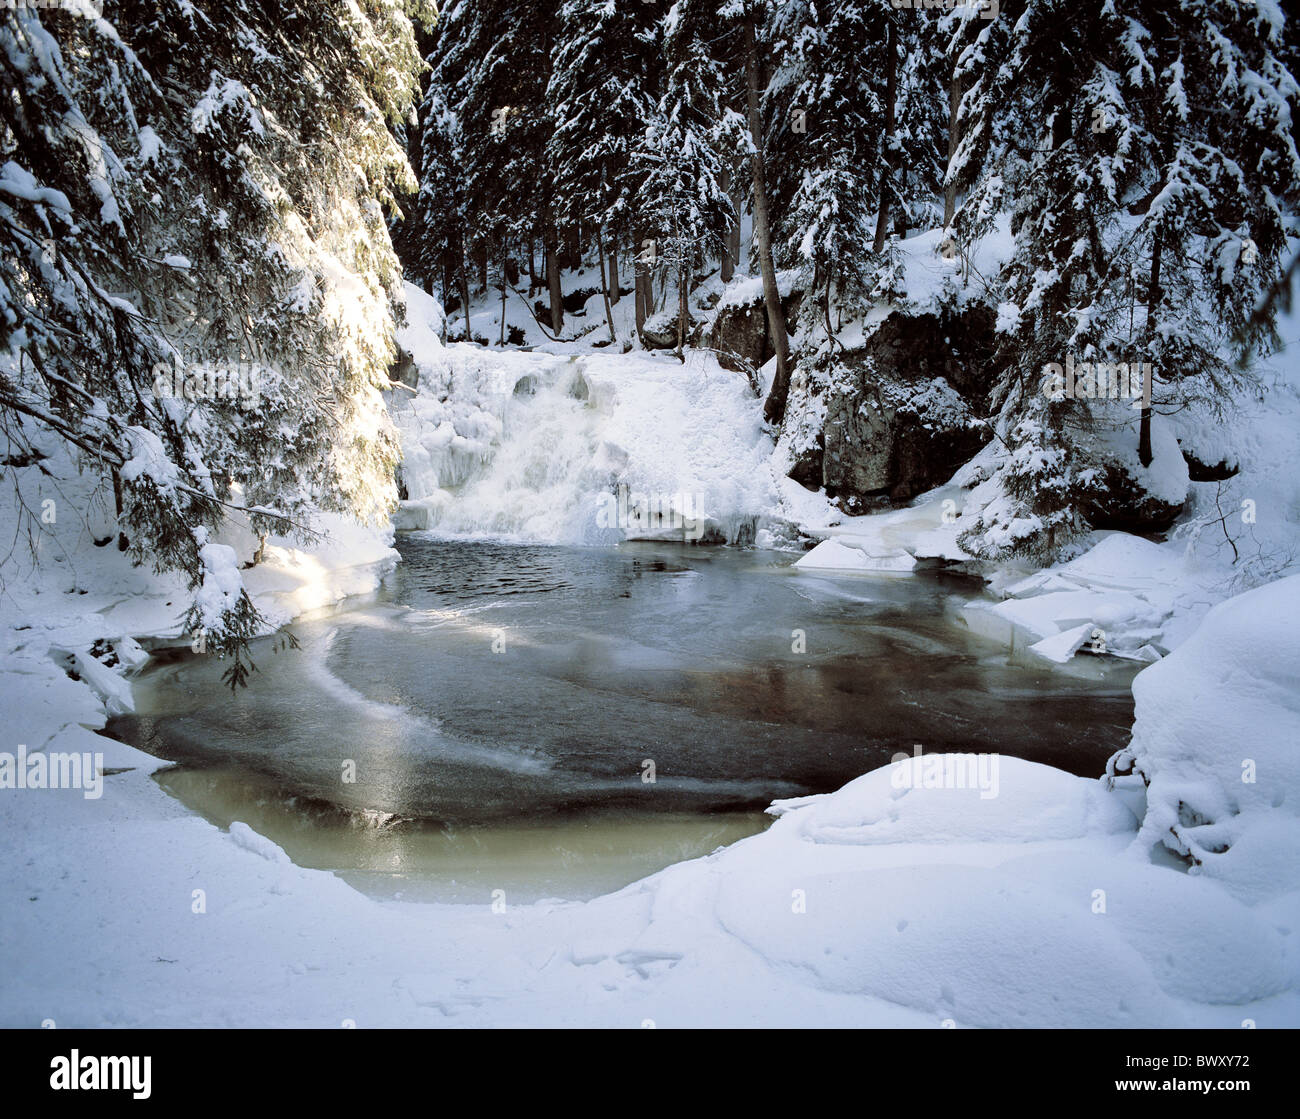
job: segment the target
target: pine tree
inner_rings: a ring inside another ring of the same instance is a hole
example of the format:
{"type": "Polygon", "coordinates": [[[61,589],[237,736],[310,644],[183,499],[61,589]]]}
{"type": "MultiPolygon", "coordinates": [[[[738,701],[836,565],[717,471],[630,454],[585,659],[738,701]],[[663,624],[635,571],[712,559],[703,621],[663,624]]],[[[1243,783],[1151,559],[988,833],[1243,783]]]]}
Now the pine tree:
{"type": "Polygon", "coordinates": [[[0,110],[0,349],[9,354],[0,373],[0,404],[14,433],[33,421],[78,446],[88,467],[103,471],[121,497],[121,522],[137,559],[187,573],[196,591],[189,624],[207,629],[208,648],[235,654],[234,681],[246,670],[239,653],[259,622],[226,550],[211,540],[227,509],[242,507],[256,532],[293,530],[308,539],[313,512],[332,508],[364,517],[387,512],[396,444],[381,399],[401,297],[399,272],[383,219],[397,183],[412,185],[405,157],[389,128],[409,110],[419,63],[409,16],[433,19],[430,4],[380,0],[362,10],[341,0],[298,0],[271,9],[249,0],[201,11],[178,0],[121,0],[101,21],[67,10],[9,9],[0,14],[0,60],[8,93],[0,110]]]}
{"type": "Polygon", "coordinates": [[[639,207],[655,231],[654,260],[676,278],[678,294],[678,353],[681,357],[689,324],[688,297],[697,260],[722,247],[718,232],[735,220],[731,200],[723,182],[744,142],[744,121],[725,101],[726,73],[709,49],[709,42],[718,27],[717,12],[701,0],[679,0],[670,11],[665,28],[665,89],[646,129],[644,142],[633,155],[635,172],[642,177],[639,207]]]}
{"type": "Polygon", "coordinates": [[[559,7],[557,0],[454,0],[443,14],[432,56],[428,104],[440,104],[455,117],[459,133],[459,166],[468,200],[466,240],[475,254],[500,261],[511,245],[539,233],[547,253],[553,331],[559,332],[564,321],[558,266],[557,201],[546,151],[554,125],[547,104],[551,47],[559,7]]]}
{"type": "Polygon", "coordinates": [[[766,147],[770,155],[776,260],[782,268],[801,268],[811,318],[825,317],[827,337],[834,336],[830,321],[832,298],[837,291],[863,290],[869,266],[867,254],[879,199],[878,178],[884,115],[882,91],[875,89],[870,76],[882,70],[884,28],[895,17],[887,2],[828,6],[803,0],[774,7],[767,31],[778,65],[765,95],[766,147]]]}
{"type": "MultiPolygon", "coordinates": [[[[948,174],[968,192],[954,222],[965,244],[986,233],[1008,205],[1015,248],[999,279],[1002,373],[995,392],[1000,437],[1009,445],[1002,478],[1009,497],[964,536],[968,549],[1049,554],[1079,525],[1078,499],[1096,479],[1087,448],[1097,412],[1089,398],[1044,395],[1044,370],[1069,358],[1092,363],[1150,363],[1169,403],[1216,399],[1231,378],[1229,345],[1281,268],[1285,249],[1284,214],[1300,174],[1289,125],[1297,104],[1296,82],[1277,56],[1282,24],[1262,11],[1184,0],[1168,0],[1125,14],[1106,4],[1032,0],[990,27],[962,23],[953,41],[963,85],[960,144],[948,174]]],[[[1150,408],[1143,408],[1137,441],[1143,466],[1151,463],[1150,408]]]]}
{"type": "Polygon", "coordinates": [[[634,202],[640,182],[632,167],[632,154],[638,139],[644,137],[655,110],[658,60],[662,50],[661,24],[652,4],[614,5],[604,0],[567,0],[561,5],[547,97],[549,116],[556,124],[547,146],[547,157],[552,163],[559,221],[595,230],[612,341],[615,335],[609,299],[617,297],[617,277],[611,282],[604,266],[607,243],[616,259],[619,233],[635,224],[634,202]]]}

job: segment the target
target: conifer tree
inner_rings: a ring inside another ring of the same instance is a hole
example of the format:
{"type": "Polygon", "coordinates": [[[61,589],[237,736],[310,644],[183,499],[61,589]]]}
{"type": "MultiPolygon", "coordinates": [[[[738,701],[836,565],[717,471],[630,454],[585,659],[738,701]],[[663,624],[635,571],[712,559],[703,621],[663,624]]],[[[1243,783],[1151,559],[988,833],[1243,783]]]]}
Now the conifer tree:
{"type": "Polygon", "coordinates": [[[635,168],[641,179],[639,207],[657,233],[654,250],[656,259],[676,280],[678,295],[678,352],[681,356],[689,323],[688,296],[697,259],[721,249],[719,232],[736,219],[724,181],[744,143],[744,122],[726,101],[726,74],[708,46],[718,27],[717,12],[704,0],[679,0],[670,11],[665,28],[665,89],[646,129],[644,143],[634,155],[635,168]]]}
{"type": "Polygon", "coordinates": [[[239,652],[259,622],[232,563],[233,552],[216,544],[213,535],[231,506],[244,508],[255,532],[294,531],[309,539],[311,518],[320,508],[382,516],[391,504],[395,441],[380,398],[391,356],[392,325],[401,305],[400,276],[383,217],[398,184],[413,185],[404,154],[390,129],[410,111],[419,63],[410,19],[435,15],[425,0],[379,0],[362,8],[337,0],[292,0],[274,8],[242,0],[203,11],[179,0],[121,0],[93,19],[93,9],[7,9],[0,14],[0,62],[7,92],[0,111],[0,403],[13,434],[33,423],[65,438],[121,495],[121,524],[136,558],[189,576],[196,593],[188,624],[205,629],[208,648],[235,654],[234,681],[246,671],[239,652]]]}

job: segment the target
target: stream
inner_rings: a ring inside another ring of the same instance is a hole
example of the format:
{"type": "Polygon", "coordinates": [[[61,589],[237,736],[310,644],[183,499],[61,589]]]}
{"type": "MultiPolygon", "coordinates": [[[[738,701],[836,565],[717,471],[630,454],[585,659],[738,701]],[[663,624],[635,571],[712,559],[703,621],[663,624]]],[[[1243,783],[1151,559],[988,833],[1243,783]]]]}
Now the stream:
{"type": "Polygon", "coordinates": [[[222,661],[185,652],[161,656],[136,680],[137,712],[111,720],[106,732],[178,765],[159,772],[159,783],[194,810],[222,827],[238,818],[282,846],[298,864],[332,870],[375,897],[433,901],[486,901],[495,888],[521,900],[592,897],[765,828],[772,799],[829,791],[911,749],[1009,754],[1094,777],[1130,734],[1132,667],[1097,659],[1075,674],[1025,668],[953,620],[962,604],[984,593],[978,581],[940,574],[853,576],[795,572],[792,553],[645,543],[582,549],[458,540],[417,533],[398,537],[403,562],[374,597],[344,612],[291,626],[301,648],[282,650],[270,639],[255,642],[251,686],[234,695],[221,684],[222,661]]]}

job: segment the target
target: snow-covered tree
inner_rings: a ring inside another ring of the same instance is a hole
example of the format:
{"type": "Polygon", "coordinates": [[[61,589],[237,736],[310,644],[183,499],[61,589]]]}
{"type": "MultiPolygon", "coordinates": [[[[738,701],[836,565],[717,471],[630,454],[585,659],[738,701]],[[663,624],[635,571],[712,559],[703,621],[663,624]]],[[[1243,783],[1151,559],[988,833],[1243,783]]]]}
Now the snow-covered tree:
{"type": "Polygon", "coordinates": [[[0,12],[0,63],[6,87],[0,118],[0,399],[10,440],[23,440],[33,424],[71,442],[120,494],[120,521],[136,558],[187,574],[196,590],[189,625],[206,629],[208,648],[236,654],[235,681],[247,670],[238,655],[259,622],[226,549],[212,539],[230,506],[245,508],[255,532],[292,531],[308,537],[314,511],[331,508],[363,517],[386,512],[393,496],[394,439],[381,401],[401,280],[384,221],[395,184],[415,185],[390,127],[410,111],[419,63],[410,20],[435,16],[426,0],[377,0],[362,7],[339,0],[295,0],[274,6],[240,0],[203,11],[182,0],[118,0],[98,19],[70,4],[61,9],[11,8],[0,12]]]}
{"type": "MultiPolygon", "coordinates": [[[[1226,394],[1233,369],[1230,345],[1281,268],[1286,247],[1285,220],[1300,174],[1290,123],[1297,105],[1297,84],[1278,57],[1283,22],[1276,8],[1165,0],[1129,12],[1102,0],[1082,4],[1029,0],[985,27],[973,18],[959,24],[953,46],[965,92],[959,116],[961,139],[948,175],[967,192],[955,220],[959,240],[971,244],[1008,211],[1015,245],[997,283],[1002,343],[995,397],[999,435],[1009,446],[1002,479],[1010,500],[989,511],[964,537],[970,549],[1051,553],[1079,524],[1079,498],[1099,480],[1087,448],[1101,405],[1080,394],[1044,395],[1044,371],[1054,362],[1150,364],[1154,370],[1156,407],[1226,394]]],[[[1132,422],[1143,467],[1152,462],[1149,406],[1132,422]]]]}
{"type": "MultiPolygon", "coordinates": [[[[619,235],[637,224],[633,204],[639,183],[631,161],[637,139],[644,136],[655,109],[660,54],[662,50],[661,22],[655,4],[612,4],[605,0],[566,0],[561,6],[547,99],[554,128],[546,150],[553,169],[557,217],[563,222],[593,229],[604,274],[607,244],[616,264],[619,235]]],[[[611,296],[617,300],[617,280],[604,279],[607,314],[611,296]]],[[[611,338],[615,331],[610,313],[611,338]]]]}
{"type": "Polygon", "coordinates": [[[562,328],[563,312],[558,265],[558,238],[555,191],[546,150],[554,126],[546,99],[559,0],[452,0],[441,16],[434,49],[428,61],[432,69],[426,104],[443,106],[457,121],[460,146],[458,165],[470,204],[467,209],[467,238],[485,259],[500,259],[511,244],[539,233],[547,254],[553,330],[562,328]]]}
{"type": "Polygon", "coordinates": [[[654,232],[654,260],[677,278],[679,355],[689,326],[688,296],[696,263],[707,251],[720,249],[719,233],[735,220],[732,203],[723,183],[745,141],[745,122],[729,104],[726,94],[728,75],[708,47],[719,26],[716,5],[701,0],[679,0],[670,11],[665,26],[665,61],[664,91],[633,157],[636,173],[642,178],[639,205],[654,232]]]}

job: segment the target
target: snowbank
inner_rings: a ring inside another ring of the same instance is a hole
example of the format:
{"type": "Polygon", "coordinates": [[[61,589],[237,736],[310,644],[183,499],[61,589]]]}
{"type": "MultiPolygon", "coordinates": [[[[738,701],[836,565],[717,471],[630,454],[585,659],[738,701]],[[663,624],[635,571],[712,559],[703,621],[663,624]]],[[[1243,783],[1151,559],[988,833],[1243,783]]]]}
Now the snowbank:
{"type": "Polygon", "coordinates": [[[1135,722],[1131,744],[1112,764],[1121,771],[1131,766],[1148,782],[1146,811],[1139,842],[1163,845],[1195,862],[1195,872],[1221,881],[1234,893],[1251,900],[1300,889],[1300,576],[1294,576],[1235,597],[1211,610],[1193,635],[1167,659],[1141,673],[1134,682],[1135,722]]]}
{"type": "MultiPolygon", "coordinates": [[[[137,566],[116,547],[111,479],[90,471],[80,472],[59,441],[50,439],[42,446],[43,460],[11,470],[15,485],[0,503],[0,533],[16,543],[7,556],[0,598],[0,668],[30,677],[42,675],[55,659],[75,671],[115,714],[130,709],[132,701],[125,676],[141,667],[144,659],[139,641],[151,646],[189,644],[193,635],[183,632],[183,621],[193,593],[175,573],[156,574],[148,564],[137,566]]],[[[389,527],[366,527],[335,514],[319,514],[316,526],[323,538],[308,548],[275,536],[268,538],[264,561],[255,567],[236,570],[250,560],[259,542],[237,516],[205,548],[229,579],[241,578],[269,632],[309,612],[332,608],[350,597],[372,592],[398,562],[389,527]]]]}
{"type": "Polygon", "coordinates": [[[1161,658],[1181,641],[1214,601],[1204,576],[1177,546],[1161,545],[1123,533],[1095,534],[1096,544],[1076,558],[1035,573],[1001,588],[1002,602],[971,602],[962,612],[962,620],[974,631],[1008,645],[1012,651],[1060,663],[1082,648],[1090,652],[1150,663],[1161,658]]]}

